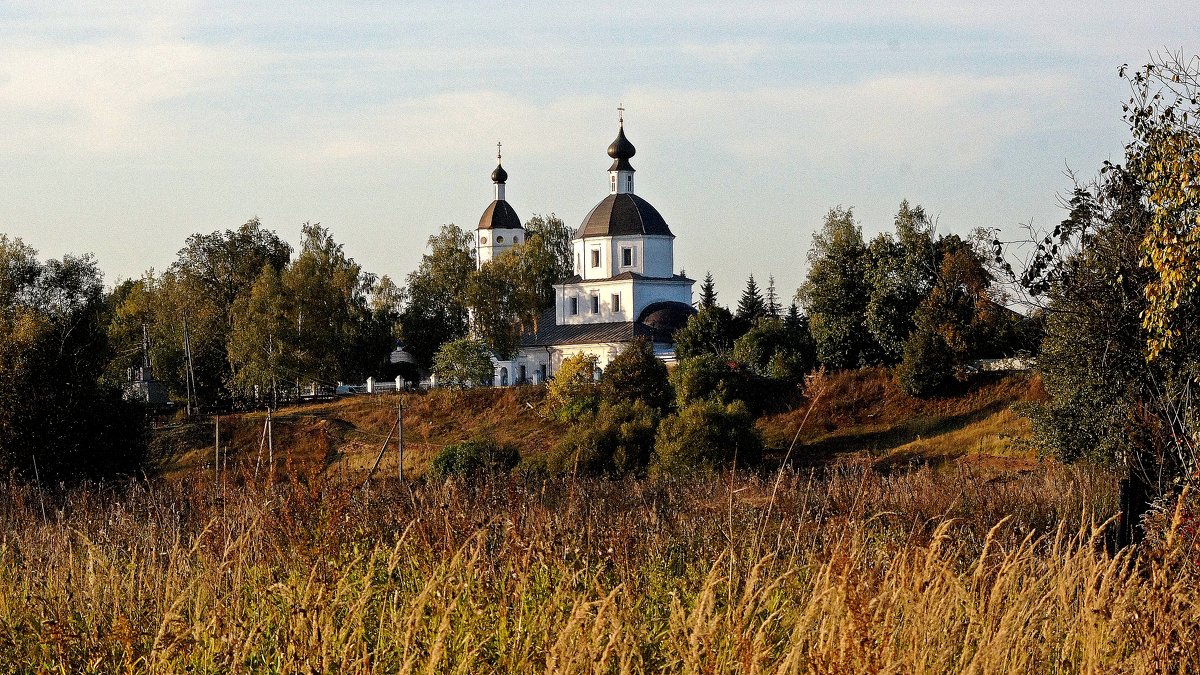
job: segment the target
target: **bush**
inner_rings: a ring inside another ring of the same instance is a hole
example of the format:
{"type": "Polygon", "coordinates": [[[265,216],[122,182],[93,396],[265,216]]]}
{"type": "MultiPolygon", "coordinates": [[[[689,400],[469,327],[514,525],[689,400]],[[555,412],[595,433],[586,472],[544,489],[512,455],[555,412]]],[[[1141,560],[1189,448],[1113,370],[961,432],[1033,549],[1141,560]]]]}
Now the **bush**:
{"type": "Polygon", "coordinates": [[[714,400],[725,403],[743,399],[748,388],[746,380],[726,359],[715,355],[707,354],[681,360],[670,374],[670,382],[676,392],[676,405],[681,409],[694,401],[714,400]]]}
{"type": "Polygon", "coordinates": [[[545,405],[551,415],[563,421],[572,421],[587,416],[595,411],[599,398],[594,374],[599,360],[593,355],[581,353],[564,360],[548,385],[545,405]]]}
{"type": "Polygon", "coordinates": [[[757,320],[750,329],[734,343],[733,354],[734,359],[749,366],[753,372],[759,376],[791,381],[800,381],[805,373],[815,365],[815,351],[806,325],[799,322],[787,322],[781,319],[765,318],[757,320]]]}
{"type": "Polygon", "coordinates": [[[760,457],[762,444],[752,416],[742,401],[724,404],[714,400],[692,402],[677,413],[665,418],[659,426],[655,444],[655,457],[653,469],[654,473],[677,474],[712,470],[730,463],[736,458],[739,465],[754,464],[760,457]]]}
{"type": "Polygon", "coordinates": [[[953,369],[954,357],[949,347],[938,332],[920,327],[910,335],[905,344],[902,361],[897,367],[896,375],[901,388],[907,393],[914,396],[926,396],[936,392],[949,381],[953,369]]]}
{"type": "Polygon", "coordinates": [[[510,471],[517,465],[520,459],[518,450],[514,446],[497,444],[494,440],[477,438],[444,447],[432,461],[431,474],[434,478],[444,479],[452,476],[467,477],[485,473],[498,473],[510,471]]]}
{"type": "Polygon", "coordinates": [[[547,462],[550,473],[563,474],[577,472],[584,474],[618,474],[643,472],[649,464],[654,449],[656,432],[661,418],[660,412],[642,401],[624,401],[613,404],[603,402],[594,418],[581,420],[566,433],[547,462]]]}
{"type": "Polygon", "coordinates": [[[597,386],[601,401],[611,404],[643,402],[652,408],[664,410],[670,405],[673,395],[668,379],[668,372],[664,363],[654,355],[652,343],[640,338],[629,345],[609,363],[597,386]]]}

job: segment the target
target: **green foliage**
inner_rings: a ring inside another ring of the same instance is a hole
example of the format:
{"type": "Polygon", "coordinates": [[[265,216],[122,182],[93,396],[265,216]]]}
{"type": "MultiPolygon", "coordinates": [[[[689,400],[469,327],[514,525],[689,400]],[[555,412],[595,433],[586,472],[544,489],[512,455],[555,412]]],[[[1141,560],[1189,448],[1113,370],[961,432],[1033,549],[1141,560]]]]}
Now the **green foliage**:
{"type": "Polygon", "coordinates": [[[413,355],[422,368],[431,368],[434,355],[443,343],[467,336],[468,326],[468,285],[475,268],[474,235],[453,224],[443,225],[439,233],[430,237],[427,243],[429,250],[422,258],[419,268],[408,275],[408,303],[400,317],[402,340],[406,350],[413,355]]]}
{"type": "Polygon", "coordinates": [[[515,355],[521,331],[535,326],[544,311],[554,304],[553,285],[569,274],[571,269],[571,231],[555,216],[543,217],[539,215],[528,222],[524,241],[485,264],[469,276],[466,300],[472,311],[473,331],[501,358],[507,359],[515,355]]]}
{"type": "Polygon", "coordinates": [[[463,338],[444,343],[434,357],[432,373],[437,380],[439,386],[455,387],[460,388],[478,385],[490,382],[495,374],[490,350],[481,341],[471,338],[463,338]]]}
{"type": "Polygon", "coordinates": [[[773,318],[761,318],[741,337],[734,343],[733,356],[737,362],[745,364],[759,376],[798,382],[815,364],[815,349],[807,329],[807,323],[801,316],[792,321],[773,318]]]}
{"type": "Polygon", "coordinates": [[[598,360],[594,355],[580,353],[564,360],[548,384],[545,404],[549,413],[558,419],[565,421],[577,420],[594,412],[599,402],[599,394],[594,372],[597,368],[598,360]]]}
{"type": "Polygon", "coordinates": [[[66,256],[60,260],[38,261],[35,251],[20,240],[0,234],[0,470],[43,481],[64,481],[139,471],[146,461],[145,422],[141,406],[123,399],[120,387],[102,377],[111,353],[106,331],[108,308],[103,295],[101,275],[91,257],[66,256]]]}
{"type": "Polygon", "coordinates": [[[760,318],[767,316],[767,306],[753,276],[749,276],[747,284],[739,301],[735,315],[740,322],[747,327],[760,318]]]}
{"type": "Polygon", "coordinates": [[[880,349],[884,362],[894,363],[901,359],[907,338],[915,327],[915,316],[917,308],[933,287],[937,274],[937,254],[933,237],[933,227],[922,206],[910,207],[907,201],[902,201],[895,219],[895,237],[887,233],[881,234],[872,240],[867,252],[868,263],[865,277],[870,291],[865,316],[865,325],[880,349]]]}
{"type": "Polygon", "coordinates": [[[722,403],[726,403],[744,398],[745,386],[744,378],[738,374],[726,359],[712,354],[704,354],[680,360],[670,374],[670,382],[675,391],[677,406],[682,408],[696,401],[716,400],[722,403]]]}
{"type": "Polygon", "coordinates": [[[469,478],[483,474],[507,473],[517,466],[520,459],[519,452],[514,446],[497,443],[491,439],[475,438],[461,443],[445,446],[431,462],[431,475],[436,479],[445,479],[451,477],[469,478]]]}
{"type": "Polygon", "coordinates": [[[914,396],[926,396],[938,392],[950,379],[953,373],[953,355],[942,336],[932,327],[924,323],[910,333],[905,343],[902,360],[896,369],[896,375],[901,388],[907,393],[914,396]]]}
{"type": "Polygon", "coordinates": [[[748,465],[757,462],[761,453],[762,445],[751,414],[740,400],[726,405],[713,400],[695,401],[680,409],[679,414],[668,416],[660,424],[656,438],[653,471],[658,474],[681,474],[699,471],[710,471],[727,466],[735,460],[740,465],[748,465]]]}
{"type": "Polygon", "coordinates": [[[708,308],[716,306],[716,302],[718,293],[715,288],[715,282],[711,272],[706,272],[705,277],[702,283],[699,304],[700,309],[708,308]]]}
{"type": "Polygon", "coordinates": [[[736,337],[736,322],[729,310],[719,305],[702,306],[698,312],[690,317],[684,327],[675,332],[674,338],[676,357],[682,360],[702,355],[728,355],[736,337]]]}
{"type": "Polygon", "coordinates": [[[640,400],[632,401],[625,400],[614,403],[602,402],[595,416],[582,418],[568,430],[548,460],[548,469],[554,474],[620,474],[644,471],[648,465],[655,445],[656,434],[661,417],[661,412],[640,400]]]}
{"type": "Polygon", "coordinates": [[[808,256],[810,268],[806,280],[797,293],[797,299],[807,311],[819,362],[830,368],[848,368],[871,363],[877,348],[864,326],[869,289],[866,279],[867,253],[859,225],[855,222],[852,210],[839,207],[829,210],[820,232],[814,234],[812,247],[808,256]]]}
{"type": "Polygon", "coordinates": [[[663,410],[670,406],[673,396],[668,379],[668,371],[664,363],[654,355],[652,343],[640,338],[631,343],[608,364],[597,386],[601,400],[612,404],[642,402],[654,409],[663,410]]]}

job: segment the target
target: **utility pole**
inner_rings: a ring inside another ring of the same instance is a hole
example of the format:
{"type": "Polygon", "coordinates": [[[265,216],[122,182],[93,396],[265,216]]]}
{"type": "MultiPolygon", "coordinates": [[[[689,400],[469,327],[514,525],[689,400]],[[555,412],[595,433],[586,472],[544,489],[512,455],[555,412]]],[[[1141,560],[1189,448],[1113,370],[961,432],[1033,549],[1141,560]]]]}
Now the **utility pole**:
{"type": "Polygon", "coordinates": [[[271,408],[268,407],[267,414],[267,437],[268,447],[269,469],[269,484],[273,483],[274,477],[273,444],[273,424],[271,408]]]}

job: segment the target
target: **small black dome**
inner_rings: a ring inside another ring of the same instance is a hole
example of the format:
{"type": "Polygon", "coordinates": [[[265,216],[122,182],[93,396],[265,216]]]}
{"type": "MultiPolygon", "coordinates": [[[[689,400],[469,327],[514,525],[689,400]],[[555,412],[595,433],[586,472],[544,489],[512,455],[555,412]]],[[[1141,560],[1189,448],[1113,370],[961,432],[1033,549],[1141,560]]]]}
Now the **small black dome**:
{"type": "Polygon", "coordinates": [[[519,217],[511,205],[506,200],[495,200],[485,210],[479,222],[478,229],[522,229],[523,226],[519,217]]]}
{"type": "Polygon", "coordinates": [[[498,162],[497,168],[491,173],[491,178],[494,183],[505,183],[507,179],[508,174],[498,162]]]}
{"type": "Polygon", "coordinates": [[[643,309],[636,321],[656,331],[667,334],[671,334],[685,326],[689,318],[698,312],[690,305],[675,301],[662,301],[653,303],[643,309]]]}
{"type": "Polygon", "coordinates": [[[622,125],[619,129],[618,136],[610,145],[607,150],[607,153],[614,161],[609,170],[623,170],[634,171],[628,160],[636,154],[636,150],[634,146],[625,136],[622,125]]]}
{"type": "Polygon", "coordinates": [[[603,236],[638,235],[658,235],[673,236],[666,222],[658,211],[644,199],[632,193],[616,193],[608,196],[589,212],[576,234],[576,238],[603,236]]]}

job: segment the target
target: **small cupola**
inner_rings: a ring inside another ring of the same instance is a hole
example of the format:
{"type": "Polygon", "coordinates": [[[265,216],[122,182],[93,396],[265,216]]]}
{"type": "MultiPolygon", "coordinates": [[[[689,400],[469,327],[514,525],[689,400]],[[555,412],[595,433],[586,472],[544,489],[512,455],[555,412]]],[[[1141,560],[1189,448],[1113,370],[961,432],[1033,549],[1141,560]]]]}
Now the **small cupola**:
{"type": "Polygon", "coordinates": [[[490,176],[494,184],[495,200],[504,200],[505,185],[508,175],[502,165],[500,148],[502,143],[497,142],[497,165],[490,176]]]}
{"type": "Polygon", "coordinates": [[[633,178],[634,170],[629,161],[636,153],[636,148],[625,136],[623,126],[623,118],[624,108],[619,106],[619,128],[617,138],[608,146],[607,153],[614,161],[609,169],[610,177],[610,194],[634,193],[633,178]]]}

